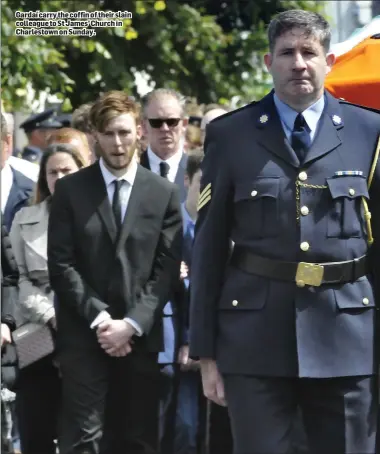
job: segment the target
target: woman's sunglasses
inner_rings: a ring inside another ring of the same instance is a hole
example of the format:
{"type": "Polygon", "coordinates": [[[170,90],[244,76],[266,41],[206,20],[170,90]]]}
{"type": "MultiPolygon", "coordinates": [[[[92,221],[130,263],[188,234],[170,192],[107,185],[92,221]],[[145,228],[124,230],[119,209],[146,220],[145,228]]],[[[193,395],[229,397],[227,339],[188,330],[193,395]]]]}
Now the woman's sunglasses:
{"type": "Polygon", "coordinates": [[[161,128],[164,123],[169,127],[174,127],[178,125],[181,120],[180,118],[159,119],[156,119],[150,118],[152,119],[148,119],[148,121],[151,127],[157,129],[161,128]]]}

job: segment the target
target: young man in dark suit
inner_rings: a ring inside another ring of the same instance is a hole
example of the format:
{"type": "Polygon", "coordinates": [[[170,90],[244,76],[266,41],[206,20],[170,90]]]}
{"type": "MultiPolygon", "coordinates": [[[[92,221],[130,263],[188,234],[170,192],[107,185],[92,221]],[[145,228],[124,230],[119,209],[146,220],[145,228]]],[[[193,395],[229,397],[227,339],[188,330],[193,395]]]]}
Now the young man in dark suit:
{"type": "Polygon", "coordinates": [[[134,157],[137,141],[140,135],[138,106],[123,92],[108,92],[93,104],[90,115],[101,154],[99,162],[61,180],[57,185],[51,208],[48,239],[48,256],[51,284],[57,296],[57,318],[59,359],[63,382],[63,425],[59,442],[61,454],[122,454],[130,452],[136,454],[153,454],[157,452],[158,433],[159,371],[156,355],[163,349],[162,310],[168,299],[173,283],[179,279],[182,239],[182,224],[178,190],[176,186],[138,165],[134,157]]]}

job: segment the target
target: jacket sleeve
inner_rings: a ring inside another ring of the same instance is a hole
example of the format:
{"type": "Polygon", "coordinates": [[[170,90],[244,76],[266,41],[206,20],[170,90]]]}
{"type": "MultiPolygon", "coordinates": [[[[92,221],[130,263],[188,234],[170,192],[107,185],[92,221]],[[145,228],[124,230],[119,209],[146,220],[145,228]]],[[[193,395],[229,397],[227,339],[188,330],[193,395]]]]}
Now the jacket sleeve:
{"type": "Polygon", "coordinates": [[[19,272],[19,285],[18,308],[22,314],[22,318],[37,323],[47,323],[55,314],[52,300],[48,297],[44,291],[37,286],[33,284],[29,277],[29,272],[25,260],[25,244],[22,237],[20,224],[17,222],[18,216],[17,214],[10,230],[10,237],[14,254],[19,272]]]}
{"type": "Polygon", "coordinates": [[[86,319],[89,325],[93,322],[100,312],[108,309],[108,306],[84,280],[81,275],[77,267],[75,249],[74,224],[74,219],[69,192],[73,189],[65,184],[64,178],[56,183],[54,195],[52,201],[49,219],[48,236],[48,266],[50,281],[52,287],[56,294],[59,304],[63,304],[68,305],[75,309],[79,315],[86,319]]]}
{"type": "Polygon", "coordinates": [[[220,130],[215,130],[218,123],[209,124],[207,128],[205,147],[205,155],[202,166],[201,192],[198,205],[198,217],[196,226],[192,257],[190,292],[190,356],[204,358],[215,358],[216,321],[217,313],[217,306],[227,262],[230,252],[230,227],[232,208],[232,187],[230,179],[228,156],[224,152],[226,148],[221,142],[220,130]]]}
{"type": "Polygon", "coordinates": [[[8,232],[6,226],[2,224],[1,231],[1,322],[7,324],[11,330],[15,330],[15,310],[18,299],[18,283],[19,275],[8,232]]]}
{"type": "Polygon", "coordinates": [[[140,297],[135,306],[125,316],[137,322],[146,336],[149,333],[154,323],[162,314],[163,309],[179,280],[179,274],[182,251],[182,219],[179,192],[178,188],[174,187],[162,222],[161,231],[153,262],[151,275],[148,281],[143,288],[140,297]]]}

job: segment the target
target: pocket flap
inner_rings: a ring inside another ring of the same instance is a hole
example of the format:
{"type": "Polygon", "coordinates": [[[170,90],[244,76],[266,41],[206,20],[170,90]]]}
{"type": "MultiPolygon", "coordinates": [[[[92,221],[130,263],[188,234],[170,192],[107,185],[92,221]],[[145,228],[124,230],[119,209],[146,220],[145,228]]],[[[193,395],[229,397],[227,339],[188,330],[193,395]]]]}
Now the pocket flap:
{"type": "Polygon", "coordinates": [[[365,196],[369,200],[369,196],[366,178],[358,175],[354,176],[342,176],[330,178],[327,179],[327,183],[331,194],[333,199],[341,197],[353,198],[365,196]]]}
{"type": "Polygon", "coordinates": [[[334,289],[335,296],[337,305],[339,309],[343,310],[347,310],[352,309],[352,310],[372,308],[376,306],[372,287],[367,277],[363,276],[354,283],[347,283],[343,285],[338,289],[334,289]]]}
{"type": "Polygon", "coordinates": [[[250,182],[241,183],[236,185],[234,201],[249,199],[253,201],[259,199],[263,197],[267,197],[278,198],[280,183],[280,177],[262,177],[250,182]]]}

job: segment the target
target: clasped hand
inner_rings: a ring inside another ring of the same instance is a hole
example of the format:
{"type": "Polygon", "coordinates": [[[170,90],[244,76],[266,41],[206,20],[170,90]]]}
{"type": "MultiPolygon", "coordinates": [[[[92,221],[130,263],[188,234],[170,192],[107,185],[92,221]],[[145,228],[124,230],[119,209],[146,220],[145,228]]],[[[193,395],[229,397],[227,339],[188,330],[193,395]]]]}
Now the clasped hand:
{"type": "Polygon", "coordinates": [[[105,352],[111,356],[118,357],[127,356],[132,350],[132,346],[133,342],[132,337],[136,332],[135,328],[124,320],[120,320],[108,319],[99,324],[96,331],[99,344],[105,351],[105,352]]]}

